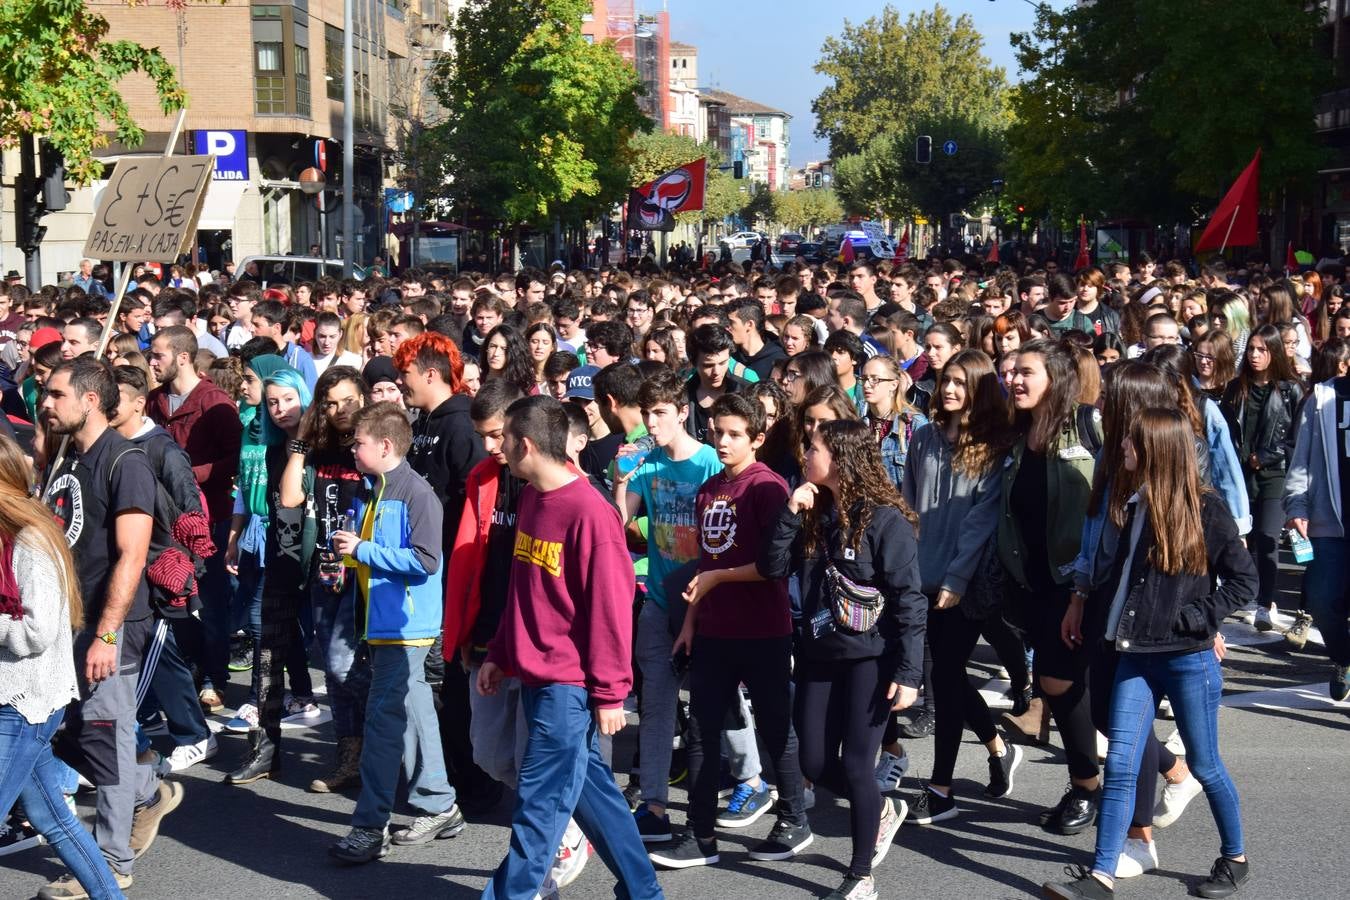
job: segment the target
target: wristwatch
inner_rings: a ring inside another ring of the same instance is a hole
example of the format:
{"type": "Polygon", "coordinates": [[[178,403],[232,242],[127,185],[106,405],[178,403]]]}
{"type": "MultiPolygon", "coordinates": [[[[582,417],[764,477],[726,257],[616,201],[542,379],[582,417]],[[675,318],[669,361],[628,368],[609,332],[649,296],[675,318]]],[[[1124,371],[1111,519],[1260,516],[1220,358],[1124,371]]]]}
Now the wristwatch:
{"type": "Polygon", "coordinates": [[[97,639],[108,645],[113,646],[117,645],[117,633],[114,631],[110,631],[103,634],[97,635],[97,639]]]}

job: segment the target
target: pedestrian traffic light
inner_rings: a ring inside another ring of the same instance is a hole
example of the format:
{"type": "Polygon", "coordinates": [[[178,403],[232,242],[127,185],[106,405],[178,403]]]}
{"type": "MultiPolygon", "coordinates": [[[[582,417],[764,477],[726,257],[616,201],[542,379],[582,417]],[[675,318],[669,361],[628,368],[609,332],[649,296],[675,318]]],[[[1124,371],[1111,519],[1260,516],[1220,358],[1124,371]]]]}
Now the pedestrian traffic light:
{"type": "Polygon", "coordinates": [[[44,141],[41,147],[41,188],[42,204],[45,212],[55,212],[66,209],[69,196],[66,190],[64,160],[60,151],[50,144],[44,141]]]}
{"type": "Polygon", "coordinates": [[[742,179],[744,176],[744,161],[740,160],[736,160],[733,164],[733,177],[736,179],[742,179]]]}
{"type": "Polygon", "coordinates": [[[931,136],[927,135],[921,135],[917,138],[916,145],[916,163],[923,165],[931,164],[932,159],[932,152],[933,140],[931,136]]]}

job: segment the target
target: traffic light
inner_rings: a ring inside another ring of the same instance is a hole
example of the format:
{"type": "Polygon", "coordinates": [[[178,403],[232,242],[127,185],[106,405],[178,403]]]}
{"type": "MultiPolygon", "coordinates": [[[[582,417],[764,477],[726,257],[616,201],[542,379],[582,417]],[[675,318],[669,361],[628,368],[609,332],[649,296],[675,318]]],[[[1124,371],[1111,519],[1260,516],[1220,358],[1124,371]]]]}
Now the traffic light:
{"type": "Polygon", "coordinates": [[[1018,204],[1016,208],[1019,215],[1024,214],[1026,210],[1026,206],[1022,204],[1018,204]]]}
{"type": "Polygon", "coordinates": [[[744,161],[740,160],[736,160],[733,164],[733,177],[736,179],[740,179],[744,178],[744,161]]]}
{"type": "Polygon", "coordinates": [[[923,165],[931,164],[932,159],[932,154],[933,140],[931,136],[927,135],[921,135],[917,138],[916,145],[916,163],[923,165]]]}
{"type": "Polygon", "coordinates": [[[69,196],[66,190],[64,160],[59,150],[44,141],[41,146],[41,188],[42,204],[45,212],[55,212],[66,209],[69,196]]]}
{"type": "Polygon", "coordinates": [[[820,188],[822,185],[822,173],[816,171],[813,178],[813,186],[816,188],[820,188]]]}

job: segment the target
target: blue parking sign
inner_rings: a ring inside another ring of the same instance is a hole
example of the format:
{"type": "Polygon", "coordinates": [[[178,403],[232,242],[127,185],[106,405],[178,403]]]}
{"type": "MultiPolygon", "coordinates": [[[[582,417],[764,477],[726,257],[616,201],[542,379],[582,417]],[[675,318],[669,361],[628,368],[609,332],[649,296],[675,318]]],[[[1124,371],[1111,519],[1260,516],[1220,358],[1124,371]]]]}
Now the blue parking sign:
{"type": "Polygon", "coordinates": [[[194,133],[195,153],[199,155],[212,155],[216,157],[213,180],[249,181],[247,141],[247,132],[240,130],[199,130],[194,133]]]}

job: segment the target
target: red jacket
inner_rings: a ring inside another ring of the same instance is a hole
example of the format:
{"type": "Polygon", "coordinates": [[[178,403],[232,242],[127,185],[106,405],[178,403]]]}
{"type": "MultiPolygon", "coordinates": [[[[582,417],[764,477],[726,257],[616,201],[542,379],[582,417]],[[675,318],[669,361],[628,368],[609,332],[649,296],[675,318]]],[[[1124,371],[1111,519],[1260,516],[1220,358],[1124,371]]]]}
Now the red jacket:
{"type": "Polygon", "coordinates": [[[176,443],[186,451],[192,464],[194,476],[206,499],[209,518],[213,523],[229,520],[231,514],[233,482],[237,471],[242,435],[242,427],[237,406],[226,392],[204,377],[189,394],[176,412],[169,415],[168,385],[159,386],[150,392],[147,399],[147,414],[156,423],[168,431],[176,443]]]}
{"type": "Polygon", "coordinates": [[[470,471],[465,484],[465,501],[458,528],[454,537],[447,567],[443,625],[443,655],[446,662],[457,663],[460,649],[467,644],[481,607],[480,585],[485,552],[498,490],[498,483],[502,466],[492,456],[481,461],[470,471]]]}

